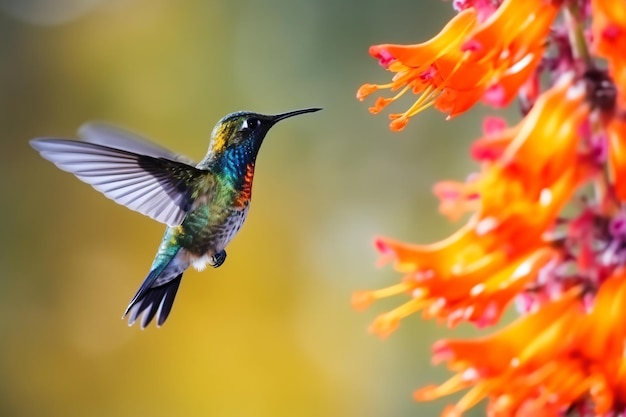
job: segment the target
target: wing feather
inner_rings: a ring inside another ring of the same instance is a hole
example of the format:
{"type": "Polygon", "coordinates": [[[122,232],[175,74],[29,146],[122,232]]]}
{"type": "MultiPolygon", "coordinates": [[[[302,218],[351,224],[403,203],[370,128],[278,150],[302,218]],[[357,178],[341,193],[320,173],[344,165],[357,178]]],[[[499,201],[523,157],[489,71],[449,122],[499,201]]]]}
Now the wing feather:
{"type": "Polygon", "coordinates": [[[185,163],[189,165],[195,166],[196,164],[192,159],[180,154],[179,155],[135,133],[113,126],[100,122],[89,122],[82,125],[78,130],[79,135],[84,141],[92,143],[106,146],[156,158],[163,158],[185,163]]]}
{"type": "MultiPolygon", "coordinates": [[[[72,173],[81,180],[89,184],[109,198],[127,207],[168,225],[180,224],[190,207],[190,188],[194,181],[206,172],[176,160],[169,159],[160,152],[154,151],[159,147],[143,148],[137,145],[134,149],[143,150],[152,154],[141,154],[129,150],[130,146],[125,149],[118,149],[91,142],[85,142],[60,139],[35,139],[30,143],[42,156],[55,164],[61,169],[72,173]]],[[[114,143],[119,146],[119,141],[114,143]]]]}

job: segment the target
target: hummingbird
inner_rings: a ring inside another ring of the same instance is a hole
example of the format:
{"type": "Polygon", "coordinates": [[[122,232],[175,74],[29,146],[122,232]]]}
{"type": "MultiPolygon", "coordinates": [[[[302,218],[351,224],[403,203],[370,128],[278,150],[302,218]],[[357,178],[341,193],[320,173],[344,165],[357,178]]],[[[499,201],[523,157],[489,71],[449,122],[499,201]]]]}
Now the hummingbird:
{"type": "Polygon", "coordinates": [[[128,316],[128,323],[131,327],[139,317],[142,330],[156,317],[157,328],[163,325],[169,315],[184,272],[191,266],[201,271],[208,265],[217,268],[223,264],[227,256],[225,248],[240,229],[248,214],[257,155],[264,139],[270,128],[280,121],[298,115],[318,111],[322,108],[308,108],[274,115],[267,115],[245,111],[231,113],[219,120],[212,131],[207,155],[197,164],[187,157],[172,152],[133,133],[103,123],[87,123],[78,130],[82,141],[52,138],[38,138],[30,141],[31,146],[45,158],[118,203],[167,225],[165,232],[149,272],[128,306],[122,318],[128,316]]]}

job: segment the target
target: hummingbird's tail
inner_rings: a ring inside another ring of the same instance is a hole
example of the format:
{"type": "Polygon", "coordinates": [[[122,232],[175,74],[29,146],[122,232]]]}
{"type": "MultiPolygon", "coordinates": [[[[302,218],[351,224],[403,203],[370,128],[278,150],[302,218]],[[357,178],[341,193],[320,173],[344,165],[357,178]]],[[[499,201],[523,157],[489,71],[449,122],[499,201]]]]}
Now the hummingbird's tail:
{"type": "Polygon", "coordinates": [[[160,327],[166,320],[170,312],[184,272],[189,265],[184,253],[177,248],[171,251],[159,251],[156,257],[151,270],[130,302],[123,317],[129,316],[128,321],[130,327],[141,315],[141,329],[146,328],[156,315],[156,324],[160,327]]]}
{"type": "Polygon", "coordinates": [[[141,329],[145,329],[156,315],[156,323],[159,328],[166,320],[172,308],[174,300],[182,278],[183,274],[180,273],[170,281],[162,285],[148,288],[142,292],[138,292],[130,303],[123,317],[129,315],[128,321],[129,326],[133,325],[139,316],[143,315],[141,322],[141,329]]]}

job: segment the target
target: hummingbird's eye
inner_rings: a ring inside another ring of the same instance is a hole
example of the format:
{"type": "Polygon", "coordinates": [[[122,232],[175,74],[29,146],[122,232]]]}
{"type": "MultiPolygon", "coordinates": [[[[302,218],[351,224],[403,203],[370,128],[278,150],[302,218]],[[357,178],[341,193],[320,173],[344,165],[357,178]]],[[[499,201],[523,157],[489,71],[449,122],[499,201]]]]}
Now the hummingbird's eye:
{"type": "Polygon", "coordinates": [[[248,118],[250,119],[245,119],[242,123],[241,128],[242,132],[247,130],[249,131],[253,130],[258,127],[261,123],[259,119],[253,118],[248,118]]]}

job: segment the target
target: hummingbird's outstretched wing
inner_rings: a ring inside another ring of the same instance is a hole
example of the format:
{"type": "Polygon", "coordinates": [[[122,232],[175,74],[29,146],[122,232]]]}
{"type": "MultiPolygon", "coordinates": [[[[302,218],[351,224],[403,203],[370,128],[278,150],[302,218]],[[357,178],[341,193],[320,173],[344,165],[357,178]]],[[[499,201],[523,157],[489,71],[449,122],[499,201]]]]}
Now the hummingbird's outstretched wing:
{"type": "Polygon", "coordinates": [[[151,155],[147,155],[87,142],[58,139],[35,139],[29,143],[45,158],[52,162],[61,169],[72,173],[81,180],[89,184],[109,198],[127,207],[168,225],[179,225],[191,206],[191,188],[199,178],[209,178],[207,172],[181,162],[151,155]]]}
{"type": "Polygon", "coordinates": [[[100,122],[89,122],[82,125],[77,132],[84,141],[126,151],[158,158],[163,158],[180,162],[193,166],[197,163],[190,158],[181,154],[177,154],[137,134],[115,126],[100,122]]]}

